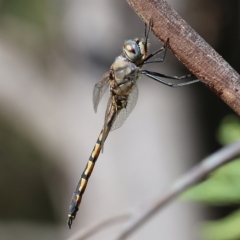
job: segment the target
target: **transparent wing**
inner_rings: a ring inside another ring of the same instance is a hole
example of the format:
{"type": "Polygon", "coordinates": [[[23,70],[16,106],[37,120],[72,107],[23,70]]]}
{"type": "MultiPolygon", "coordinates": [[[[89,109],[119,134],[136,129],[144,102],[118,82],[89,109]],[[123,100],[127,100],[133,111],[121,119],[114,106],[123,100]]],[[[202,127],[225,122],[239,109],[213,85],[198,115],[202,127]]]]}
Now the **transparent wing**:
{"type": "Polygon", "coordinates": [[[103,149],[104,143],[109,132],[111,128],[111,122],[114,122],[115,119],[117,114],[117,110],[113,106],[113,98],[112,93],[109,98],[105,114],[104,127],[103,131],[101,147],[103,153],[103,149]]]}
{"type": "MultiPolygon", "coordinates": [[[[111,115],[110,117],[113,101],[113,99],[111,93],[108,100],[108,102],[105,114],[104,126],[108,125],[107,124],[110,120],[111,119],[111,115]]],[[[115,121],[113,120],[111,120],[111,121],[115,121]]]]}
{"type": "Polygon", "coordinates": [[[120,110],[112,124],[111,131],[112,131],[122,126],[126,119],[132,111],[136,105],[136,104],[138,97],[138,89],[137,85],[134,85],[129,95],[127,100],[127,104],[126,108],[120,110]]]}
{"type": "Polygon", "coordinates": [[[106,72],[103,76],[101,80],[95,84],[93,92],[93,103],[94,111],[97,112],[97,108],[100,101],[107,89],[109,85],[109,72],[106,72]]]}
{"type": "Polygon", "coordinates": [[[111,130],[112,131],[122,126],[125,121],[127,117],[127,112],[126,108],[122,109],[121,109],[117,115],[112,125],[111,130]]]}

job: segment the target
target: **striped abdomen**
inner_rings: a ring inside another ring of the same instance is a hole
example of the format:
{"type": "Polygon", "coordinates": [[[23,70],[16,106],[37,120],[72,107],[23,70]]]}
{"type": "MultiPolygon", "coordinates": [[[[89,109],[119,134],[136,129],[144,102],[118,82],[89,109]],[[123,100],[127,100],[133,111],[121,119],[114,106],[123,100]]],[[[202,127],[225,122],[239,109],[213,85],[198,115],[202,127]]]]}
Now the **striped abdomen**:
{"type": "Polygon", "coordinates": [[[87,185],[89,177],[90,177],[94,167],[95,163],[97,160],[101,150],[103,143],[105,140],[110,130],[110,128],[106,126],[102,128],[102,130],[94,147],[86,166],[85,169],[82,174],[80,180],[72,197],[68,213],[68,225],[70,229],[71,227],[73,219],[74,220],[78,210],[81,202],[82,196],[83,195],[87,185]],[[104,133],[104,140],[103,137],[103,131],[104,133]]]}

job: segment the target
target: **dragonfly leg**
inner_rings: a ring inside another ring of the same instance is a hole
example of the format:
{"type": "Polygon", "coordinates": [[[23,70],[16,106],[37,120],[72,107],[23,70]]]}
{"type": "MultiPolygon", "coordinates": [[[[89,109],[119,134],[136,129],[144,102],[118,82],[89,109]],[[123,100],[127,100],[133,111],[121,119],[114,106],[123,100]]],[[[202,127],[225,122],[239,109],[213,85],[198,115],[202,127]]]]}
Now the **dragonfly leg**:
{"type": "Polygon", "coordinates": [[[167,46],[169,42],[169,38],[168,38],[164,45],[164,46],[150,54],[146,57],[143,63],[144,64],[153,63],[160,62],[164,62],[165,60],[167,50],[167,46]],[[161,52],[164,51],[163,57],[161,58],[154,59],[149,61],[149,59],[150,59],[161,52]]]}
{"type": "MultiPolygon", "coordinates": [[[[141,73],[150,78],[161,83],[170,87],[181,87],[189,85],[195,83],[199,82],[201,80],[194,80],[183,83],[176,84],[170,83],[167,82],[158,77],[158,75],[154,75],[150,73],[152,72],[149,73],[149,71],[143,70],[141,73]]],[[[173,78],[176,80],[180,80],[186,78],[186,76],[189,77],[189,76],[185,75],[185,76],[179,77],[173,78]]],[[[161,73],[160,75],[162,75],[161,73]]],[[[191,75],[190,73],[189,75],[191,75]]]]}
{"type": "Polygon", "coordinates": [[[144,47],[145,51],[147,51],[148,47],[147,48],[148,43],[148,39],[149,33],[152,27],[153,23],[152,19],[151,17],[148,26],[145,22],[145,29],[144,38],[145,36],[144,47]]]}
{"type": "Polygon", "coordinates": [[[173,76],[160,73],[146,70],[141,70],[140,73],[146,75],[147,73],[149,77],[149,75],[156,77],[160,77],[174,80],[181,80],[192,77],[193,76],[194,76],[193,74],[189,74],[181,76],[173,76]]]}

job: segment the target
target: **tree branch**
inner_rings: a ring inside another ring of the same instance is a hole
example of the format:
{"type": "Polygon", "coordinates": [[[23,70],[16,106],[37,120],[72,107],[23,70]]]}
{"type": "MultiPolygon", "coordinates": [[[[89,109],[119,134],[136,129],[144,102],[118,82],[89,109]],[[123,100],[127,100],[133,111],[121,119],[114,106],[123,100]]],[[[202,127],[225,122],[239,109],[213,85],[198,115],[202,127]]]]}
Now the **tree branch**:
{"type": "Polygon", "coordinates": [[[166,42],[168,38],[170,39],[169,44],[169,48],[175,55],[192,73],[209,87],[213,91],[237,113],[240,115],[240,75],[207,43],[177,14],[165,0],[126,0],[129,4],[142,19],[148,24],[152,17],[153,23],[152,31],[162,42],[166,42]]]}

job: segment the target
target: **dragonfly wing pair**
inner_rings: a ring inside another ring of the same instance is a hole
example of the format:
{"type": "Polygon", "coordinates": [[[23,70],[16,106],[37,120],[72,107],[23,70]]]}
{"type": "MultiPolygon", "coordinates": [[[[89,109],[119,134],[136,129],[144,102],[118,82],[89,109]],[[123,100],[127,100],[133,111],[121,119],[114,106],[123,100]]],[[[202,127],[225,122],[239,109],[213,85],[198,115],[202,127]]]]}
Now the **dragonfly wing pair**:
{"type": "Polygon", "coordinates": [[[98,105],[104,94],[108,88],[109,86],[109,72],[106,72],[103,76],[101,80],[95,84],[93,92],[93,105],[95,113],[97,112],[98,105]]]}
{"type": "MultiPolygon", "coordinates": [[[[105,115],[105,119],[104,126],[107,126],[109,122],[111,122],[110,131],[112,131],[122,126],[126,119],[132,111],[136,105],[136,104],[138,97],[138,88],[136,84],[134,84],[127,98],[127,103],[125,108],[119,109],[116,108],[116,113],[111,115],[111,111],[113,111],[114,106],[114,97],[112,93],[111,93],[109,98],[105,115]],[[114,119],[109,119],[110,114],[114,119]]],[[[103,96],[109,86],[109,74],[108,72],[103,75],[103,77],[100,81],[96,83],[93,92],[93,101],[94,111],[97,112],[97,108],[99,103],[103,96]]]]}
{"type": "Polygon", "coordinates": [[[138,97],[138,88],[136,84],[132,87],[132,89],[128,97],[126,108],[121,109],[117,115],[115,120],[114,120],[113,124],[111,128],[111,132],[112,131],[122,126],[125,121],[136,105],[138,97]]]}

